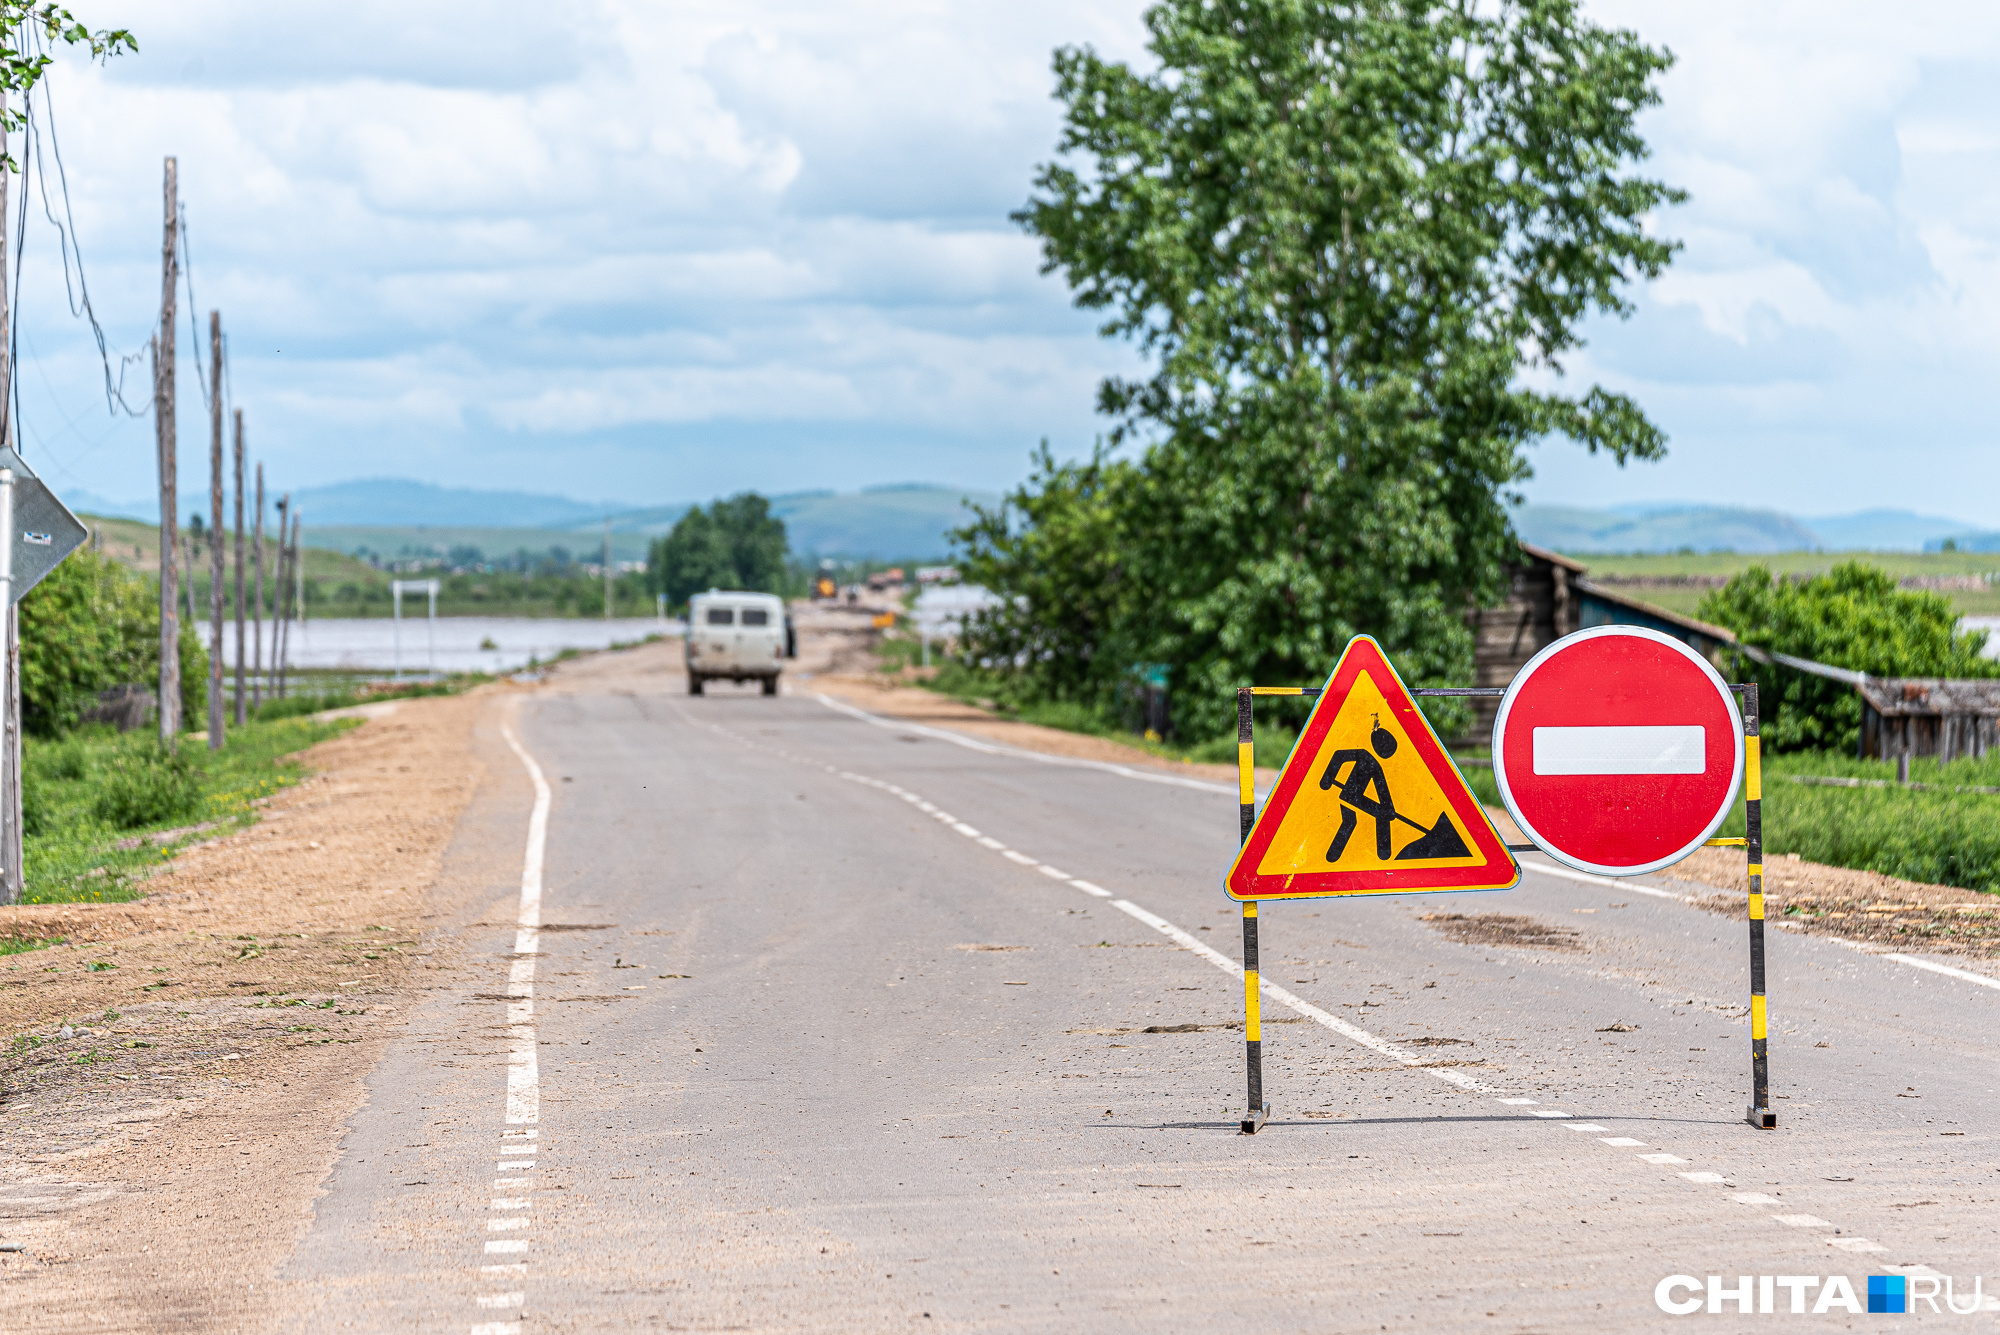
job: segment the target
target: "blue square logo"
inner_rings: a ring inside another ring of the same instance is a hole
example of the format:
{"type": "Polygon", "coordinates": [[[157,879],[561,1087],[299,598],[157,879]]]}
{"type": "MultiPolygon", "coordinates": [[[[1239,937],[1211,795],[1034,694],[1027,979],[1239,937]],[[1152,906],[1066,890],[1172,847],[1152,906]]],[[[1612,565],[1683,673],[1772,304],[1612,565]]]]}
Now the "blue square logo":
{"type": "Polygon", "coordinates": [[[1906,1313],[1907,1280],[1902,1275],[1872,1275],[1867,1278],[1868,1309],[1869,1313],[1906,1313]]]}

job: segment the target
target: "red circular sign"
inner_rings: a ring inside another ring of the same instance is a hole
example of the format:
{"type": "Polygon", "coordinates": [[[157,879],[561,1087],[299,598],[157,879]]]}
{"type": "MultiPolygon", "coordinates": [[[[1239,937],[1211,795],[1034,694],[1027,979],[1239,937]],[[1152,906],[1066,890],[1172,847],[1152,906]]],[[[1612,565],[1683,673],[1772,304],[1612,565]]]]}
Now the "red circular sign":
{"type": "Polygon", "coordinates": [[[1740,786],[1743,766],[1742,719],[1727,685],[1710,664],[1681,641],[1643,626],[1602,626],[1567,636],[1542,650],[1519,671],[1502,699],[1493,733],[1493,765],[1505,807],[1526,836],[1555,859],[1582,870],[1613,876],[1647,874],[1682,859],[1712,837],[1729,812],[1740,786]]]}

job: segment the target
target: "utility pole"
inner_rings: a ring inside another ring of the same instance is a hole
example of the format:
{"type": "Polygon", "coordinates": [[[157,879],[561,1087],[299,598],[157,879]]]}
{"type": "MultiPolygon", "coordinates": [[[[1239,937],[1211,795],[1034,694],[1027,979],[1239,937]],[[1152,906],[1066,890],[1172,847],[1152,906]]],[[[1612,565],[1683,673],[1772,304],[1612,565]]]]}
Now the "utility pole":
{"type": "Polygon", "coordinates": [[[252,690],[253,708],[260,708],[263,700],[263,685],[262,633],[265,596],[264,564],[265,548],[264,526],[265,504],[263,469],[260,461],[255,469],[256,483],[253,549],[254,571],[252,690]]]}
{"type": "Polygon", "coordinates": [[[289,493],[277,500],[276,506],[278,517],[277,569],[273,595],[273,669],[275,673],[275,694],[277,699],[284,699],[286,658],[284,636],[287,623],[288,520],[290,504],[289,493]]]}
{"type": "Polygon", "coordinates": [[[612,562],[611,539],[611,520],[608,516],[604,521],[604,542],[605,608],[604,617],[608,623],[612,618],[612,607],[614,592],[614,576],[612,562]]]}
{"type": "Polygon", "coordinates": [[[242,409],[234,411],[233,463],[235,504],[234,511],[235,688],[234,693],[234,721],[239,728],[246,723],[245,669],[245,548],[244,478],[245,458],[242,409]]]}
{"type": "MultiPolygon", "coordinates": [[[[302,515],[294,508],[292,519],[292,568],[296,595],[293,608],[294,622],[302,634],[305,615],[303,583],[302,515]]],[[[288,623],[286,642],[289,656],[290,627],[288,623]]]]}
{"type": "Polygon", "coordinates": [[[175,747],[180,727],[180,690],[178,594],[176,576],[178,550],[175,397],[176,293],[178,282],[177,160],[169,155],[164,162],[164,231],[162,257],[162,298],[160,324],[154,342],[154,405],[159,473],[160,509],[160,669],[158,699],[159,732],[163,746],[175,747]]]}
{"type": "MultiPolygon", "coordinates": [[[[24,887],[21,779],[22,765],[19,626],[17,609],[10,586],[4,616],[4,645],[0,645],[0,671],[4,671],[4,689],[0,689],[0,903],[18,904],[24,887]]],[[[0,225],[0,444],[14,448],[11,377],[13,373],[10,300],[5,280],[8,258],[4,225],[0,225]]],[[[9,549],[13,548],[12,485],[0,489],[0,503],[8,506],[8,514],[0,519],[0,533],[4,533],[9,549]]],[[[9,184],[5,171],[0,169],[0,221],[8,218],[9,184]]],[[[0,92],[0,158],[7,152],[4,92],[0,92]]]]}
{"type": "Polygon", "coordinates": [[[212,310],[210,325],[211,359],[211,450],[211,519],[209,531],[211,643],[208,680],[208,748],[216,752],[224,746],[224,684],[225,676],[224,621],[224,593],[226,578],[224,536],[226,532],[224,509],[222,365],[222,342],[219,311],[212,310]]]}

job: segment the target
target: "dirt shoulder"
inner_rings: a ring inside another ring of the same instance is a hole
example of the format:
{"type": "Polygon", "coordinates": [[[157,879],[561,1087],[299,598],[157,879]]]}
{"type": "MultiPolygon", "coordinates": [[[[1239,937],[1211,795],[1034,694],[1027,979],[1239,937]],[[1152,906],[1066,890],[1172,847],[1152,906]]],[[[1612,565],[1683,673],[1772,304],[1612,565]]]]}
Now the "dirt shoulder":
{"type": "Polygon", "coordinates": [[[512,687],[488,687],[463,697],[408,701],[303,754],[312,777],[271,797],[257,826],[184,851],[149,880],[147,898],[130,904],[0,907],[0,937],[67,936],[69,944],[0,957],[0,1240],[26,1249],[0,1256],[0,1329],[255,1329],[253,1285],[291,1251],[365,1081],[412,995],[453,963],[428,928],[451,909],[436,893],[446,846],[486,767],[473,743],[474,724],[512,687]]]}

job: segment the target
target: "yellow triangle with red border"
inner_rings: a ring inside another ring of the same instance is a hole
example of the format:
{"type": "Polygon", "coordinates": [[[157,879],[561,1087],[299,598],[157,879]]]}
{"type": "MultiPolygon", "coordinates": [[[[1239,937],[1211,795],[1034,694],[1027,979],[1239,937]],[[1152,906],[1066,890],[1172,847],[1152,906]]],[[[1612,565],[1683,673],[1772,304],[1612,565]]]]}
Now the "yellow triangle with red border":
{"type": "Polygon", "coordinates": [[[1224,882],[1231,898],[1264,900],[1356,895],[1511,889],[1519,881],[1519,866],[1377,643],[1364,635],[1348,643],[1224,882]]]}

